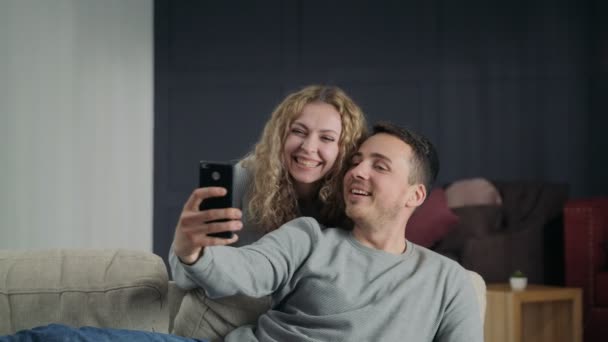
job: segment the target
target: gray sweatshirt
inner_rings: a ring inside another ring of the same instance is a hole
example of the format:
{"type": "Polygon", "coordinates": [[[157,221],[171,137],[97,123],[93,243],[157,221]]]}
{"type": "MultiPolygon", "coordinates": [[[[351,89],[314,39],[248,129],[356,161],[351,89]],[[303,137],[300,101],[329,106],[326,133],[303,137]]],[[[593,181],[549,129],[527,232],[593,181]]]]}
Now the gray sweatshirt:
{"type": "Polygon", "coordinates": [[[351,232],[332,228],[323,230],[313,218],[303,217],[289,222],[279,229],[266,235],[254,244],[239,248],[229,247],[207,247],[202,258],[193,265],[174,268],[174,278],[178,284],[195,284],[203,288],[210,298],[243,294],[254,297],[272,294],[273,308],[258,319],[257,326],[239,327],[226,336],[226,341],[394,341],[441,341],[482,342],[483,332],[477,300],[466,270],[452,260],[409,242],[405,254],[395,255],[364,246],[354,239],[351,232]]]}

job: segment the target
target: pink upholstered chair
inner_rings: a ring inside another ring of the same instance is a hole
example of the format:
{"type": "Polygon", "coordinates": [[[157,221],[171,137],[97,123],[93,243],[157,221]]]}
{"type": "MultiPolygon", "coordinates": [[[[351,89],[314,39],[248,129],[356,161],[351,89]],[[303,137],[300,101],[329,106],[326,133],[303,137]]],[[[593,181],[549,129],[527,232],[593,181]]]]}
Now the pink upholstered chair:
{"type": "Polygon", "coordinates": [[[565,276],[566,286],[583,288],[584,324],[585,342],[594,342],[607,341],[608,337],[608,197],[569,201],[564,208],[565,268],[565,276]]]}

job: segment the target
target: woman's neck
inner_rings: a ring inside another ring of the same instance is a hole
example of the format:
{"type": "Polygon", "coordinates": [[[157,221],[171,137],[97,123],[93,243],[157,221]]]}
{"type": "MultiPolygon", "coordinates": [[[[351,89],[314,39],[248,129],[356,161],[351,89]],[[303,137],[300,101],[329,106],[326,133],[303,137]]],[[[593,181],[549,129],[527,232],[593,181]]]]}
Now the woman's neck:
{"type": "Polygon", "coordinates": [[[301,206],[302,205],[312,204],[317,197],[319,188],[318,183],[311,183],[305,184],[299,183],[295,183],[294,186],[295,192],[299,202],[301,206]]]}

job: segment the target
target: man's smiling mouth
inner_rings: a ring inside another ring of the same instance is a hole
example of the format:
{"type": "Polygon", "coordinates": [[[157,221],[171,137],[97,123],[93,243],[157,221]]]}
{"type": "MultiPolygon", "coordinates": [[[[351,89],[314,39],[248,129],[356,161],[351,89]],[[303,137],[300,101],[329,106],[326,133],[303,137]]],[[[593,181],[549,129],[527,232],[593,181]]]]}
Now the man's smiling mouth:
{"type": "Polygon", "coordinates": [[[371,194],[372,193],[359,189],[352,189],[350,190],[351,194],[366,196],[370,196],[371,194]]]}

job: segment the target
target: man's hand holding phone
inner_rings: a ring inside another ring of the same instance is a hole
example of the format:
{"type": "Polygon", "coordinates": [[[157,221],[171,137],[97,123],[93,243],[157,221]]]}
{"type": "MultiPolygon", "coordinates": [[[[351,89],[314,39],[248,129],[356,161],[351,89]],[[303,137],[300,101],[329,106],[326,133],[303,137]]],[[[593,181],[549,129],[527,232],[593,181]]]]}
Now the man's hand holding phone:
{"type": "Polygon", "coordinates": [[[236,208],[225,208],[200,210],[201,203],[211,198],[227,196],[227,189],[220,187],[204,187],[194,190],[184,206],[179,219],[176,229],[173,244],[173,248],[175,253],[184,264],[192,264],[197,261],[205,246],[224,245],[233,243],[238,240],[238,236],[234,234],[229,238],[225,238],[209,236],[211,234],[225,232],[232,232],[240,230],[243,225],[241,220],[242,214],[241,210],[236,208]]]}

